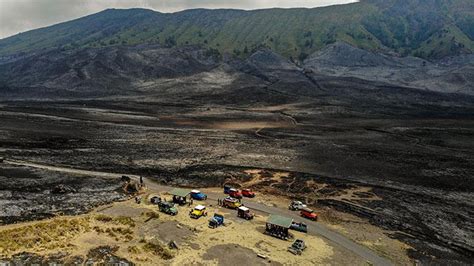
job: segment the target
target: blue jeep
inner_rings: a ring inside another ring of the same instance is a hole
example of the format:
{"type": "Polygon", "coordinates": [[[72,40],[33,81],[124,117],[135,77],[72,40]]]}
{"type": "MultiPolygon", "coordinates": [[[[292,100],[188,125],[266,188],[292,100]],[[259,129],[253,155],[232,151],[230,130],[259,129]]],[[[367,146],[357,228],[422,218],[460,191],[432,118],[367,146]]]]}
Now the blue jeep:
{"type": "Polygon", "coordinates": [[[223,225],[224,221],[224,216],[216,213],[209,221],[209,228],[215,228],[221,225],[223,225]]]}
{"type": "Polygon", "coordinates": [[[192,196],[190,197],[196,200],[207,200],[207,195],[203,193],[198,190],[192,190],[190,195],[192,196]]]}
{"type": "Polygon", "coordinates": [[[230,185],[224,185],[224,194],[229,194],[229,193],[232,188],[230,185]]]}

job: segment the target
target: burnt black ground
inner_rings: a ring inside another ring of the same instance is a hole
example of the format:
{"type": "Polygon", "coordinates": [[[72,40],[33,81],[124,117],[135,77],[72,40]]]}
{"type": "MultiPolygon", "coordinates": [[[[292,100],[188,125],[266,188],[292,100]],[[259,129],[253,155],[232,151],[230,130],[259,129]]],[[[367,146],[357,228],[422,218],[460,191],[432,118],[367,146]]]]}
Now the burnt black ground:
{"type": "Polygon", "coordinates": [[[1,184],[0,195],[1,204],[0,217],[0,224],[6,224],[23,221],[27,221],[52,217],[58,215],[77,215],[88,211],[95,207],[116,201],[126,199],[127,197],[122,188],[122,182],[118,179],[109,179],[78,175],[67,174],[21,166],[9,165],[0,165],[0,180],[1,184]]]}
{"type": "MultiPolygon", "coordinates": [[[[374,187],[374,191],[383,201],[357,202],[372,209],[370,213],[360,213],[350,205],[342,204],[339,209],[368,217],[375,224],[407,233],[396,236],[420,248],[421,252],[414,254],[418,258],[424,258],[423,252],[443,258],[447,257],[449,262],[464,261],[459,252],[468,257],[472,255],[472,219],[473,203],[469,199],[472,195],[472,119],[467,117],[451,119],[446,113],[427,119],[405,116],[398,119],[374,115],[363,118],[341,111],[344,107],[305,104],[289,110],[279,111],[256,111],[248,107],[226,107],[206,104],[202,106],[164,105],[160,103],[103,102],[94,101],[81,103],[50,102],[46,103],[26,102],[3,103],[0,113],[2,124],[1,157],[53,164],[62,164],[85,169],[135,173],[153,176],[164,182],[180,185],[214,186],[222,184],[227,177],[236,176],[245,168],[279,169],[305,173],[300,184],[309,178],[326,183],[347,184],[360,182],[374,187]],[[215,123],[233,121],[276,121],[288,126],[283,128],[263,128],[256,134],[256,129],[229,130],[215,129],[215,123]],[[129,117],[116,118],[113,114],[131,112],[129,117]],[[294,126],[289,115],[298,122],[294,126]],[[147,116],[162,118],[153,120],[147,116]],[[331,111],[339,108],[338,114],[331,111]]],[[[100,180],[80,181],[48,175],[51,180],[76,188],[82,186],[102,187],[100,180]]],[[[65,210],[73,208],[75,214],[88,209],[87,193],[70,198],[77,200],[74,206],[61,206],[65,210]]],[[[29,194],[27,187],[36,185],[27,182],[24,186],[7,186],[2,182],[2,191],[16,191],[16,195],[29,194]]],[[[10,170],[3,173],[16,182],[23,175],[10,170]]],[[[287,190],[306,197],[306,190],[295,185],[287,190]]],[[[32,201],[39,206],[48,206],[52,201],[44,201],[43,192],[38,192],[39,203],[32,201]]],[[[42,218],[31,213],[31,218],[42,218]]],[[[309,197],[318,198],[317,192],[309,197]]]]}
{"type": "MultiPolygon", "coordinates": [[[[164,182],[180,185],[219,186],[229,177],[247,178],[240,171],[247,168],[277,169],[293,172],[297,179],[290,187],[281,186],[281,191],[366,217],[374,224],[402,232],[394,236],[414,245],[413,257],[428,263],[466,263],[472,260],[474,249],[474,196],[474,151],[474,97],[466,95],[432,92],[354,78],[324,76],[316,73],[308,73],[273,54],[263,53],[242,62],[217,63],[204,58],[189,59],[199,66],[185,73],[173,70],[164,76],[144,78],[131,71],[122,83],[114,79],[121,86],[104,89],[107,78],[82,82],[74,81],[68,88],[63,76],[34,77],[37,83],[53,82],[52,89],[40,86],[4,90],[0,91],[0,157],[93,170],[142,174],[164,182]],[[326,191],[310,191],[301,184],[310,179],[329,184],[338,191],[354,184],[370,185],[381,201],[366,201],[362,198],[354,203],[323,201],[326,191]],[[88,94],[97,85],[97,93],[88,94]]],[[[29,176],[22,187],[0,185],[5,199],[12,193],[21,195],[27,186],[35,186],[33,173],[19,174],[2,166],[2,175],[10,181],[29,176]]],[[[94,188],[97,184],[49,175],[52,184],[61,183],[94,188]]],[[[76,209],[81,212],[88,203],[78,197],[76,209]]],[[[111,77],[117,77],[112,66],[111,77]]],[[[43,197],[32,195],[41,201],[43,197]]]]}

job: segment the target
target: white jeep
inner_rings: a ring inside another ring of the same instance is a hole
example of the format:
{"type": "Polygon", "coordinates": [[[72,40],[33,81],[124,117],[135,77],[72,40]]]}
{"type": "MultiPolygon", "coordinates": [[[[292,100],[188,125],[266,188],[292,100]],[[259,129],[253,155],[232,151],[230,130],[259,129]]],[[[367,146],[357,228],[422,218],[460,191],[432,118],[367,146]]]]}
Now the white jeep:
{"type": "Polygon", "coordinates": [[[292,210],[299,210],[307,207],[308,206],[304,204],[300,201],[292,201],[289,206],[289,209],[292,210]]]}

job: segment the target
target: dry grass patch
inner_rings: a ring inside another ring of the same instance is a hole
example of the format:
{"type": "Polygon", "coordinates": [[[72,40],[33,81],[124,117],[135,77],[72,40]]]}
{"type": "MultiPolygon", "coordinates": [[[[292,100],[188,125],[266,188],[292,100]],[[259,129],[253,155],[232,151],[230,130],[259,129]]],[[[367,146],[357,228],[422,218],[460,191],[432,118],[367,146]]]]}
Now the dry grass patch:
{"type": "Polygon", "coordinates": [[[103,214],[99,214],[95,216],[95,220],[100,222],[107,223],[112,223],[119,224],[131,227],[135,227],[135,222],[131,217],[125,216],[113,217],[103,214]]]}
{"type": "Polygon", "coordinates": [[[128,242],[134,239],[134,232],[132,228],[135,227],[135,223],[133,219],[129,217],[122,216],[114,218],[103,214],[95,216],[95,220],[106,224],[102,225],[101,223],[100,226],[97,225],[92,228],[99,234],[105,234],[112,238],[113,238],[117,241],[121,241],[128,242]]]}
{"type": "Polygon", "coordinates": [[[29,251],[38,252],[46,250],[56,250],[70,247],[69,241],[82,233],[90,231],[89,218],[85,217],[80,218],[74,218],[70,219],[66,218],[57,218],[29,225],[21,227],[0,231],[0,254],[9,255],[23,251],[29,251]]]}
{"type": "Polygon", "coordinates": [[[160,256],[162,259],[167,260],[173,259],[175,255],[169,248],[162,244],[157,241],[152,241],[154,242],[146,242],[144,246],[143,245],[143,250],[146,252],[152,253],[154,255],[160,256]]]}
{"type": "Polygon", "coordinates": [[[127,251],[131,254],[138,254],[140,253],[140,249],[136,246],[129,246],[127,249],[127,251]]]}
{"type": "Polygon", "coordinates": [[[135,227],[135,221],[130,217],[124,216],[120,216],[115,218],[114,217],[114,221],[120,224],[131,227],[135,227]]]}
{"type": "Polygon", "coordinates": [[[152,211],[145,211],[147,212],[143,212],[142,214],[145,218],[145,222],[147,222],[153,219],[158,219],[160,215],[159,214],[158,212],[152,211]]]}
{"type": "Polygon", "coordinates": [[[99,214],[95,216],[95,220],[102,222],[111,222],[113,219],[113,217],[103,214],[99,214]]]}

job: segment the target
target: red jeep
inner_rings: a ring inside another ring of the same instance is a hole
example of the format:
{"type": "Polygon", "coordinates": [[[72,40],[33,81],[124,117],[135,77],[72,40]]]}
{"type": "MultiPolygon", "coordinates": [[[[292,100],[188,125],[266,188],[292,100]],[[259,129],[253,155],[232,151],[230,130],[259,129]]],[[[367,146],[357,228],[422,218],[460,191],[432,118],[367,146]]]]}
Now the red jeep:
{"type": "Polygon", "coordinates": [[[243,189],[242,192],[242,196],[251,198],[255,197],[255,193],[252,191],[250,190],[252,189],[243,189]]]}
{"type": "Polygon", "coordinates": [[[242,195],[240,191],[236,189],[232,188],[229,191],[229,196],[230,196],[234,198],[241,199],[242,197],[242,195]]]}
{"type": "Polygon", "coordinates": [[[319,215],[312,210],[308,208],[304,208],[302,209],[301,210],[300,215],[305,218],[315,221],[317,221],[319,215]]]}

